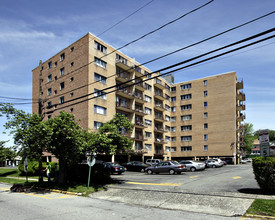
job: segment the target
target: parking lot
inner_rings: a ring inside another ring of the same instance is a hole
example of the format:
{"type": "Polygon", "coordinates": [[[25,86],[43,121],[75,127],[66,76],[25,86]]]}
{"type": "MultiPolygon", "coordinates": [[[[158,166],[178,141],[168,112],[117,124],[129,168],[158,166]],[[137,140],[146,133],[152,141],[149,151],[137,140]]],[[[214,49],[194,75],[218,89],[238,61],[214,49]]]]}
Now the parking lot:
{"type": "Polygon", "coordinates": [[[255,180],[252,168],[251,163],[247,164],[235,165],[228,165],[218,168],[206,168],[205,170],[201,171],[190,172],[190,171],[179,174],[171,175],[167,173],[155,174],[150,175],[146,173],[127,171],[120,175],[113,174],[111,177],[121,183],[120,186],[124,186],[128,188],[137,188],[149,190],[155,190],[153,189],[162,190],[177,191],[200,192],[236,192],[248,190],[255,190],[259,188],[255,180]]]}

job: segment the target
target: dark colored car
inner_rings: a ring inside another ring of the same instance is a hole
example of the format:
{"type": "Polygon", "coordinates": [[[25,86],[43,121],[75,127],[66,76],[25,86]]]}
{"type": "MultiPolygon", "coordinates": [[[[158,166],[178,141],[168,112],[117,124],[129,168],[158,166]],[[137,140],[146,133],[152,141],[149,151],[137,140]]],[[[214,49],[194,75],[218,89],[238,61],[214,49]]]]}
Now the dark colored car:
{"type": "Polygon", "coordinates": [[[151,166],[145,169],[145,171],[149,174],[157,173],[155,174],[162,173],[166,173],[173,174],[177,173],[179,174],[187,170],[186,166],[181,164],[176,161],[164,161],[152,166],[151,166]]]}
{"type": "Polygon", "coordinates": [[[145,169],[150,166],[143,163],[144,162],[136,161],[130,161],[130,162],[122,164],[128,171],[134,171],[141,172],[145,172],[145,169]]]}
{"type": "Polygon", "coordinates": [[[113,173],[122,174],[124,171],[125,173],[125,167],[124,167],[117,163],[109,162],[104,162],[104,164],[103,162],[104,168],[108,169],[111,172],[109,173],[115,174],[113,173]]]}

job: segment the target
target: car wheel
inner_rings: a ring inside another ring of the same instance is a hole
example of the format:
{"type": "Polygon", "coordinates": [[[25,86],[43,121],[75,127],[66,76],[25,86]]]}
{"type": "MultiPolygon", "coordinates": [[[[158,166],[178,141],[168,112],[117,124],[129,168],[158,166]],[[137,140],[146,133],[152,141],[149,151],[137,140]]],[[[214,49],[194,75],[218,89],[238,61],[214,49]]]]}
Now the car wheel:
{"type": "Polygon", "coordinates": [[[172,169],[170,169],[169,172],[169,174],[173,175],[174,173],[175,175],[175,171],[172,169]]]}
{"type": "Polygon", "coordinates": [[[211,166],[214,168],[216,168],[216,165],[211,166]]]}
{"type": "Polygon", "coordinates": [[[196,171],[196,168],[195,167],[191,167],[190,169],[192,172],[196,171]]]}
{"type": "Polygon", "coordinates": [[[145,171],[144,167],[143,169],[142,167],[141,172],[144,173],[145,171]]]}
{"type": "Polygon", "coordinates": [[[150,170],[147,170],[147,174],[153,174],[152,170],[148,169],[150,170]]]}

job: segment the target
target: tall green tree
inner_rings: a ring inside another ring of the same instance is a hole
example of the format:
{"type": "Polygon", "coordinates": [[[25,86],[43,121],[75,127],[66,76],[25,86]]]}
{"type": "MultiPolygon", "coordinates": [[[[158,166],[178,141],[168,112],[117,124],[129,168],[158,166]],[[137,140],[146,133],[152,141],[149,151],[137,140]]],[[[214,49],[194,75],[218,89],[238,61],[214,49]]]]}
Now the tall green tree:
{"type": "Polygon", "coordinates": [[[254,135],[253,126],[253,124],[251,123],[246,123],[245,126],[244,132],[245,138],[244,136],[244,141],[246,144],[245,148],[244,146],[243,148],[244,148],[246,152],[250,154],[251,152],[252,147],[253,149],[253,143],[256,138],[254,135]]]}

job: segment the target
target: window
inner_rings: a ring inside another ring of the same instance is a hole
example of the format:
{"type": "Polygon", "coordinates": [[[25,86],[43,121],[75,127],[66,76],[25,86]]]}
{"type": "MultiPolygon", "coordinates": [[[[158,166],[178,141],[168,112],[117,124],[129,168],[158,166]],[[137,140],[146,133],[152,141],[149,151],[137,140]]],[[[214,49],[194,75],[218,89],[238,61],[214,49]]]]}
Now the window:
{"type": "Polygon", "coordinates": [[[145,76],[147,76],[147,78],[151,78],[152,76],[152,74],[147,72],[146,70],[144,73],[145,76]]]}
{"type": "Polygon", "coordinates": [[[52,81],[52,75],[50,75],[52,74],[48,75],[48,82],[52,81]]]}
{"type": "Polygon", "coordinates": [[[74,65],[74,62],[71,62],[71,67],[75,66],[74,65]]]}
{"type": "Polygon", "coordinates": [[[57,76],[54,77],[55,81],[57,81],[57,76]]]}
{"type": "Polygon", "coordinates": [[[192,98],[192,94],[184,94],[186,95],[181,95],[181,100],[187,100],[192,98]]]}
{"type": "Polygon", "coordinates": [[[52,107],[52,102],[50,101],[46,104],[48,104],[48,108],[51,107],[52,107]]]}
{"type": "Polygon", "coordinates": [[[176,87],[171,87],[171,92],[176,92],[176,87]]]}
{"type": "Polygon", "coordinates": [[[181,141],[192,141],[192,136],[181,136],[181,141]]]}
{"type": "Polygon", "coordinates": [[[208,140],[208,134],[204,134],[204,140],[208,140]]]}
{"type": "Polygon", "coordinates": [[[176,127],[174,126],[175,127],[171,127],[171,132],[176,132],[176,127]]]}
{"type": "Polygon", "coordinates": [[[171,106],[171,111],[174,112],[176,112],[176,106],[172,107],[171,106]]]}
{"type": "Polygon", "coordinates": [[[165,98],[169,101],[171,101],[171,97],[169,95],[165,94],[165,98]]]}
{"type": "Polygon", "coordinates": [[[97,97],[98,95],[98,97],[103,99],[106,100],[107,98],[106,97],[106,93],[100,90],[96,89],[94,89],[94,97],[97,97]]]}
{"type": "Polygon", "coordinates": [[[165,87],[169,92],[171,89],[169,85],[165,83],[165,87]]]}
{"type": "Polygon", "coordinates": [[[190,89],[191,87],[191,83],[189,84],[185,84],[180,86],[181,90],[190,89]]]}
{"type": "Polygon", "coordinates": [[[204,118],[208,118],[208,113],[206,112],[204,112],[204,118]]]}
{"type": "Polygon", "coordinates": [[[150,114],[151,116],[152,112],[152,109],[145,107],[145,112],[146,114],[150,114]]]}
{"type": "Polygon", "coordinates": [[[192,105],[190,104],[186,104],[188,105],[182,105],[181,108],[182,111],[187,110],[188,110],[192,109],[192,105]]]}
{"type": "Polygon", "coordinates": [[[204,123],[204,129],[208,129],[208,123],[204,123]]]}
{"type": "Polygon", "coordinates": [[[152,91],[152,86],[146,83],[145,82],[145,86],[146,90],[151,91],[152,91]]]}
{"type": "Polygon", "coordinates": [[[74,110],[74,108],[70,108],[70,109],[71,114],[74,110]]]}
{"type": "Polygon", "coordinates": [[[206,85],[207,87],[207,80],[205,80],[203,82],[205,87],[206,85]]]}
{"type": "Polygon", "coordinates": [[[152,150],[152,144],[145,144],[145,149],[148,150],[152,150]]]}
{"type": "Polygon", "coordinates": [[[204,107],[206,108],[208,106],[208,102],[204,102],[204,107]]]}
{"type": "Polygon", "coordinates": [[[171,141],[174,142],[176,142],[176,137],[171,137],[171,141]]]}
{"type": "Polygon", "coordinates": [[[94,42],[94,48],[98,50],[99,50],[105,54],[107,53],[107,48],[101,44],[95,41],[94,42]]]}
{"type": "Polygon", "coordinates": [[[56,63],[55,61],[54,66],[57,67],[57,62],[56,63]]]}
{"type": "Polygon", "coordinates": [[[65,72],[65,68],[63,66],[60,70],[60,74],[61,76],[64,75],[65,72]]]}
{"type": "Polygon", "coordinates": [[[123,64],[127,65],[127,60],[118,54],[116,54],[116,61],[119,62],[123,63],[123,64]]]}
{"type": "Polygon", "coordinates": [[[192,146],[182,146],[181,148],[181,152],[190,151],[192,151],[192,146]]]}
{"type": "Polygon", "coordinates": [[[165,130],[170,132],[171,128],[171,127],[166,125],[165,128],[165,130]]]}
{"type": "Polygon", "coordinates": [[[48,95],[51,95],[52,93],[52,89],[50,87],[48,90],[48,95]]]}
{"type": "Polygon", "coordinates": [[[100,83],[106,84],[106,82],[107,78],[99,74],[95,73],[94,74],[94,80],[97,81],[102,82],[100,83]]]}
{"type": "Polygon", "coordinates": [[[54,93],[54,95],[57,95],[57,90],[55,90],[54,93]]]}
{"type": "Polygon", "coordinates": [[[171,117],[171,122],[175,122],[176,121],[176,117],[174,116],[175,117],[171,117]]]}
{"type": "Polygon", "coordinates": [[[170,106],[166,105],[165,104],[165,108],[167,111],[171,111],[171,110],[170,106]]]}
{"type": "Polygon", "coordinates": [[[63,104],[65,100],[63,95],[61,98],[60,96],[60,104],[63,104]]]}
{"type": "Polygon", "coordinates": [[[188,125],[184,126],[181,126],[181,131],[187,131],[192,130],[192,125],[188,125]]]}
{"type": "Polygon", "coordinates": [[[171,102],[176,102],[176,97],[171,97],[171,102]]]}
{"type": "Polygon", "coordinates": [[[94,60],[95,64],[105,69],[107,68],[107,63],[104,61],[96,57],[94,57],[94,60]]]}
{"type": "Polygon", "coordinates": [[[94,106],[94,112],[98,114],[106,115],[106,108],[104,107],[99,106],[95,105],[94,106]]]}
{"type": "Polygon", "coordinates": [[[94,129],[96,129],[96,130],[100,128],[103,124],[102,122],[94,121],[94,129]]]}
{"type": "Polygon", "coordinates": [[[145,95],[145,101],[151,103],[152,102],[152,98],[149,96],[145,95]]]}
{"type": "Polygon", "coordinates": [[[74,77],[71,77],[70,80],[70,82],[73,82],[74,81],[74,77]]]}
{"type": "Polygon", "coordinates": [[[74,93],[72,91],[70,94],[70,97],[73,97],[74,95],[74,93]]]}
{"type": "Polygon", "coordinates": [[[63,90],[65,86],[64,82],[61,82],[60,85],[60,90],[63,90]]]}
{"type": "Polygon", "coordinates": [[[152,133],[150,132],[145,132],[145,137],[148,138],[152,138],[152,133]]]}
{"type": "Polygon", "coordinates": [[[208,145],[204,145],[204,151],[208,151],[208,145]]]}
{"type": "Polygon", "coordinates": [[[204,91],[204,97],[207,97],[208,93],[207,91],[204,91]]]}
{"type": "Polygon", "coordinates": [[[192,115],[182,115],[181,117],[181,121],[187,121],[192,119],[192,115]]]}
{"type": "Polygon", "coordinates": [[[48,63],[48,69],[52,68],[52,61],[51,61],[49,62],[48,63]]]}
{"type": "Polygon", "coordinates": [[[63,61],[65,58],[65,53],[62,53],[60,56],[60,61],[63,61]]]}
{"type": "Polygon", "coordinates": [[[170,117],[167,115],[165,115],[165,119],[166,121],[170,121],[170,117]]]}
{"type": "Polygon", "coordinates": [[[74,47],[71,47],[70,51],[73,52],[74,51],[74,47]]]}
{"type": "Polygon", "coordinates": [[[152,121],[150,120],[145,119],[145,125],[150,126],[152,126],[152,121]]]}

